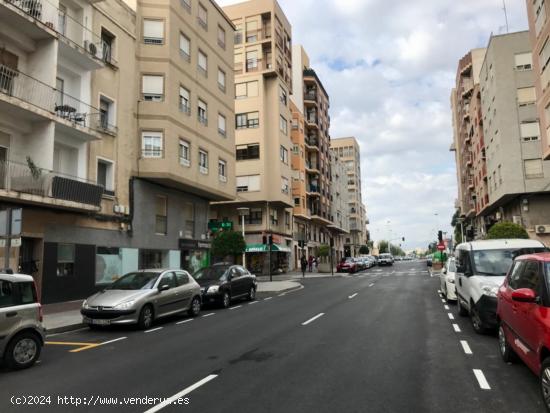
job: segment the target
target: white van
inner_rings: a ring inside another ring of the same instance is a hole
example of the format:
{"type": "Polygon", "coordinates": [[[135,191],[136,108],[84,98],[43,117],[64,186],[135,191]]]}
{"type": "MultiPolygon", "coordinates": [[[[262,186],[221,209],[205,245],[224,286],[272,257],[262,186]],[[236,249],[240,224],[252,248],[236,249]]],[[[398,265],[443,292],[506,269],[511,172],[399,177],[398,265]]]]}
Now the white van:
{"type": "Polygon", "coordinates": [[[455,254],[457,270],[455,277],[455,284],[457,296],[457,311],[460,316],[470,316],[474,330],[480,334],[497,327],[496,311],[497,307],[497,292],[512,264],[514,258],[520,255],[544,251],[548,250],[540,241],[527,239],[503,239],[499,240],[484,240],[462,243],[456,247],[455,254]]]}

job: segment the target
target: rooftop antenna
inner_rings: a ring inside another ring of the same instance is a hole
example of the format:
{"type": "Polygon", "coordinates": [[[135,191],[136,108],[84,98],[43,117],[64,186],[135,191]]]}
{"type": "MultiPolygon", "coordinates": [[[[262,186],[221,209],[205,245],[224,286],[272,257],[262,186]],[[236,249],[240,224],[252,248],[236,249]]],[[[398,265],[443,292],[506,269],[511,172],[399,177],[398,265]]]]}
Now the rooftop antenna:
{"type": "Polygon", "coordinates": [[[509,26],[507,12],[506,4],[505,0],[503,0],[503,8],[505,19],[506,33],[509,33],[509,26]]]}

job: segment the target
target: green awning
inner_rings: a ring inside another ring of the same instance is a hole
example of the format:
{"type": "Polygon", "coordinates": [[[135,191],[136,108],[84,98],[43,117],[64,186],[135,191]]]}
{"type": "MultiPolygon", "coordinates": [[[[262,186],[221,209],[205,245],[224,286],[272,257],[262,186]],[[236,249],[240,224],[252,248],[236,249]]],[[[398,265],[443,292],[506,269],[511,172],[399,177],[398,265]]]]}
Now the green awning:
{"type": "MultiPolygon", "coordinates": [[[[247,244],[246,251],[248,253],[259,253],[268,252],[268,250],[269,246],[264,244],[256,243],[258,244],[247,244]]],[[[272,252],[286,252],[290,253],[291,252],[290,248],[277,244],[273,244],[272,247],[272,252]]]]}

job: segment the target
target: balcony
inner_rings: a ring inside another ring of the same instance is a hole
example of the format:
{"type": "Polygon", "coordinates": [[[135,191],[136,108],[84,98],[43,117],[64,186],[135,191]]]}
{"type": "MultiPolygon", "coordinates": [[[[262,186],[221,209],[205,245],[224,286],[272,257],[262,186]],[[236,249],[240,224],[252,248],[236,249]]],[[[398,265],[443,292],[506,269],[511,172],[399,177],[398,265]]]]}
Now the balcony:
{"type": "Polygon", "coordinates": [[[311,184],[307,186],[306,191],[308,194],[309,195],[321,196],[320,195],[320,189],[318,185],[311,185],[311,184]]]}
{"type": "Polygon", "coordinates": [[[311,173],[319,174],[320,173],[317,162],[313,162],[306,160],[305,164],[306,166],[306,170],[311,173]]]}
{"type": "Polygon", "coordinates": [[[306,148],[312,150],[319,151],[319,147],[318,146],[319,142],[316,136],[309,136],[305,138],[305,144],[306,148]]]}
{"type": "Polygon", "coordinates": [[[314,113],[308,113],[305,119],[307,126],[312,126],[318,128],[318,118],[316,114],[314,113]]]}
{"type": "Polygon", "coordinates": [[[316,90],[309,90],[304,93],[304,103],[307,104],[312,104],[310,103],[316,104],[317,102],[317,94],[316,90]]]}
{"type": "Polygon", "coordinates": [[[26,164],[9,161],[0,161],[0,198],[11,199],[36,204],[48,204],[54,207],[79,210],[99,211],[104,188],[94,182],[38,167],[31,163],[26,164]]]}
{"type": "Polygon", "coordinates": [[[259,72],[267,70],[272,70],[273,68],[272,63],[269,61],[265,61],[261,59],[247,59],[246,64],[246,72],[249,73],[259,72]]]}
{"type": "Polygon", "coordinates": [[[260,41],[266,41],[271,39],[271,35],[269,27],[264,29],[252,30],[250,30],[246,31],[246,42],[248,43],[252,43],[260,41]]]}
{"type": "Polygon", "coordinates": [[[9,21],[11,25],[32,39],[39,40],[50,38],[55,38],[55,34],[58,17],[58,10],[52,5],[45,3],[41,0],[0,0],[0,21],[9,21]]]}
{"type": "Polygon", "coordinates": [[[99,110],[38,80],[19,71],[0,65],[0,110],[21,115],[21,110],[28,115],[29,120],[47,119],[54,120],[64,127],[71,129],[72,133],[77,133],[82,139],[99,138],[94,132],[116,133],[116,127],[108,123],[101,115],[99,110]]]}

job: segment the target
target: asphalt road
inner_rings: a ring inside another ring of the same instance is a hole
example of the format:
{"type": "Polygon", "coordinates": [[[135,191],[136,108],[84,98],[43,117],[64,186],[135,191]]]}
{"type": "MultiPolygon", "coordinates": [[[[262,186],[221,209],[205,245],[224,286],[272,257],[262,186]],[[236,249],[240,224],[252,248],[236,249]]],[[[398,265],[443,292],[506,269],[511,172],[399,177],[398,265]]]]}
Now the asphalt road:
{"type": "Polygon", "coordinates": [[[438,294],[438,279],[430,277],[424,262],[398,262],[393,267],[375,268],[347,277],[303,280],[304,289],[250,303],[235,303],[231,310],[205,309],[197,319],[175,318],[159,323],[149,333],[131,329],[85,330],[49,337],[39,364],[27,371],[11,372],[0,369],[0,412],[38,411],[51,412],[155,412],[441,412],[543,412],[536,378],[523,364],[507,365],[500,360],[496,336],[479,336],[474,333],[467,319],[457,317],[455,305],[444,304],[438,294]],[[43,404],[14,406],[13,402],[24,402],[23,396],[44,396],[29,399],[43,404]],[[161,403],[160,399],[173,397],[179,404],[161,403]]]}

